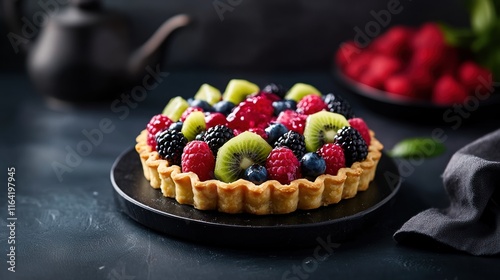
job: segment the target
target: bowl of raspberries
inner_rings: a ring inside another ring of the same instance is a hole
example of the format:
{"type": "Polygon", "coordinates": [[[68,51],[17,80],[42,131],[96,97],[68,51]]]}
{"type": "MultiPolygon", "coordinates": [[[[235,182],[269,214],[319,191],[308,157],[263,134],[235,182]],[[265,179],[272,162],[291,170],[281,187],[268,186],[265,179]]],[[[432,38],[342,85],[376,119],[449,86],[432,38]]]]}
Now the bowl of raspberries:
{"type": "MultiPolygon", "coordinates": [[[[457,106],[462,106],[470,111],[474,111],[481,106],[494,104],[498,109],[499,99],[499,94],[495,94],[494,76],[491,70],[475,61],[473,54],[467,49],[456,46],[448,42],[443,26],[433,22],[427,22],[417,27],[401,26],[392,26],[379,36],[361,44],[355,41],[344,41],[337,50],[334,57],[334,74],[340,84],[356,94],[373,103],[374,100],[385,105],[395,105],[400,107],[400,112],[407,114],[421,113],[421,109],[433,110],[440,113],[457,106]],[[420,111],[408,110],[408,108],[418,109],[420,111]]],[[[387,106],[378,107],[387,111],[387,106]]]]}

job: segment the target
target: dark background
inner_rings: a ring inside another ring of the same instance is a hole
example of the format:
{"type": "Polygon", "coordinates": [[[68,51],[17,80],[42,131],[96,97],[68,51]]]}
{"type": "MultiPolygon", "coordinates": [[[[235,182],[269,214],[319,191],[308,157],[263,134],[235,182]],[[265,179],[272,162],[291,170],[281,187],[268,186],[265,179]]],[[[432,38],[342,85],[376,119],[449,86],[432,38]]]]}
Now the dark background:
{"type": "MultiPolygon", "coordinates": [[[[178,13],[186,13],[192,16],[194,20],[193,24],[177,33],[168,44],[168,51],[164,56],[164,66],[170,70],[183,69],[195,67],[204,69],[225,70],[308,70],[328,69],[331,65],[331,57],[342,41],[355,38],[355,26],[363,29],[367,23],[375,19],[369,12],[387,9],[388,0],[232,0],[237,4],[233,10],[223,13],[223,22],[219,17],[213,3],[229,4],[228,0],[184,0],[168,1],[146,0],[110,0],[102,2],[106,8],[118,11],[129,19],[134,46],[138,46],[148,38],[164,20],[178,13]]],[[[459,26],[468,25],[468,15],[464,7],[464,1],[449,0],[437,1],[422,1],[400,0],[400,4],[403,8],[402,12],[392,16],[389,26],[400,24],[406,24],[416,26],[426,21],[440,21],[459,26]]],[[[24,71],[24,55],[15,54],[7,38],[9,30],[3,22],[4,14],[2,14],[0,49],[0,71],[24,71]]],[[[25,0],[24,16],[32,20],[32,14],[42,9],[35,0],[25,0]]]]}
{"type": "MultiPolygon", "coordinates": [[[[137,133],[144,128],[151,116],[158,113],[173,95],[192,96],[202,83],[209,83],[221,89],[236,75],[260,85],[273,81],[289,87],[298,81],[312,84],[322,91],[338,89],[330,72],[332,56],[341,41],[353,39],[355,26],[362,28],[373,19],[369,12],[385,9],[389,0],[312,0],[244,0],[231,12],[226,12],[221,23],[211,0],[126,1],[104,0],[105,7],[119,11],[129,18],[135,46],[145,41],[165,19],[179,13],[190,13],[196,22],[175,34],[164,57],[164,69],[171,74],[123,119],[111,109],[109,102],[94,107],[60,108],[46,104],[25,75],[24,54],[15,54],[7,38],[8,30],[0,19],[0,122],[2,130],[0,140],[0,182],[7,182],[6,168],[16,166],[18,228],[16,232],[18,271],[15,275],[6,270],[6,212],[5,185],[0,194],[0,248],[1,254],[0,279],[245,279],[282,279],[286,272],[310,258],[314,248],[279,250],[244,250],[194,243],[162,234],[140,225],[121,212],[113,199],[114,193],[109,174],[113,163],[120,154],[132,147],[137,133]],[[55,162],[65,163],[67,151],[86,139],[81,131],[95,129],[103,118],[111,119],[116,128],[103,139],[81,163],[59,181],[51,165],[55,162]]],[[[345,92],[357,114],[364,118],[388,150],[401,140],[410,137],[430,137],[434,128],[442,128],[448,137],[445,154],[425,161],[406,176],[391,212],[378,223],[341,244],[332,255],[307,276],[311,279],[474,279],[496,279],[500,273],[498,258],[478,257],[437,247],[425,248],[398,245],[392,238],[393,233],[412,216],[431,207],[443,208],[449,204],[440,176],[455,151],[498,127],[498,117],[463,125],[457,130],[450,124],[422,123],[396,117],[392,110],[381,114],[372,111],[373,104],[362,103],[345,92]]],[[[404,11],[392,17],[391,25],[400,24],[419,25],[424,22],[436,20],[459,26],[468,24],[468,16],[461,1],[435,1],[400,0],[404,11]]],[[[28,17],[40,9],[36,0],[25,0],[27,4],[24,14],[28,17]]]]}

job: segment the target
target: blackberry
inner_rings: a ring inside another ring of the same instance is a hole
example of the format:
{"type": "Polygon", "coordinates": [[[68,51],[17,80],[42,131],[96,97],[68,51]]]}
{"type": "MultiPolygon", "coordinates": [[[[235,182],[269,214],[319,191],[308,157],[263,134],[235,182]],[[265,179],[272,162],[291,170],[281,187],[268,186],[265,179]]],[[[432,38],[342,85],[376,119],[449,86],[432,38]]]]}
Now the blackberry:
{"type": "Polygon", "coordinates": [[[346,126],[340,129],[335,137],[335,143],[341,146],[344,152],[346,166],[349,167],[355,162],[361,161],[365,160],[368,154],[368,147],[365,141],[359,132],[354,128],[350,126],[346,126]]]}
{"type": "Polygon", "coordinates": [[[161,157],[169,162],[169,165],[181,165],[181,159],[182,153],[184,148],[187,143],[187,140],[181,132],[174,130],[165,130],[159,134],[156,138],[157,144],[156,149],[161,157]]]}
{"type": "Polygon", "coordinates": [[[288,131],[280,137],[278,139],[275,143],[275,147],[287,147],[292,150],[295,156],[300,160],[305,153],[306,151],[305,143],[305,139],[303,135],[297,132],[293,131],[288,131]]]}
{"type": "Polygon", "coordinates": [[[275,94],[283,99],[286,94],[287,90],[282,86],[274,83],[269,83],[271,84],[267,84],[262,90],[264,92],[275,94]]]}
{"type": "Polygon", "coordinates": [[[234,137],[234,135],[233,130],[228,127],[224,125],[216,125],[216,126],[209,128],[205,133],[203,139],[209,146],[215,156],[216,156],[218,151],[221,146],[225,144],[228,140],[234,137]]]}
{"type": "Polygon", "coordinates": [[[349,103],[339,95],[337,94],[329,93],[324,97],[324,101],[327,105],[328,111],[335,113],[337,113],[343,115],[346,119],[350,119],[354,117],[355,117],[351,107],[349,103]]]}

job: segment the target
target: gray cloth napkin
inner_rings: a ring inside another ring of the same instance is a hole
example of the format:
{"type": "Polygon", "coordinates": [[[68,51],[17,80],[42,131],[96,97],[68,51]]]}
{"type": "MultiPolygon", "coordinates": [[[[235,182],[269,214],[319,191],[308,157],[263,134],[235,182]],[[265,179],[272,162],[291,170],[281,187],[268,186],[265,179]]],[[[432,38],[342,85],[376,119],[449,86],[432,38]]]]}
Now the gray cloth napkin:
{"type": "Polygon", "coordinates": [[[445,209],[429,209],[418,214],[406,222],[393,236],[398,243],[414,245],[418,243],[425,246],[436,242],[473,255],[495,255],[500,254],[500,130],[497,130],[467,145],[454,154],[444,172],[443,177],[444,186],[450,200],[450,206],[445,209]]]}

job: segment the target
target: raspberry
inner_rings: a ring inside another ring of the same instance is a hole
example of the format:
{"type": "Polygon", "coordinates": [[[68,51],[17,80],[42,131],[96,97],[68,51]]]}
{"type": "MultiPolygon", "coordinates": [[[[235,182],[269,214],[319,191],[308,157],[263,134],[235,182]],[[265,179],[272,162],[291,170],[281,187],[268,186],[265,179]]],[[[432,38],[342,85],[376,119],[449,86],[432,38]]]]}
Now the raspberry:
{"type": "Polygon", "coordinates": [[[369,72],[366,72],[362,74],[358,81],[363,84],[367,85],[367,86],[379,89],[383,89],[383,80],[382,80],[375,75],[369,72]]]}
{"type": "Polygon", "coordinates": [[[283,99],[281,97],[273,93],[262,91],[253,96],[258,97],[263,97],[267,99],[272,102],[283,99]]]}
{"type": "Polygon", "coordinates": [[[410,38],[412,38],[414,31],[410,28],[402,26],[395,26],[390,29],[382,35],[376,38],[370,46],[374,50],[378,53],[381,53],[386,55],[402,57],[408,52],[410,38]]]}
{"type": "Polygon", "coordinates": [[[216,125],[216,126],[209,128],[205,133],[203,139],[209,146],[213,154],[216,155],[220,147],[227,142],[227,141],[235,136],[234,132],[229,127],[222,125],[216,125]]]}
{"type": "Polygon", "coordinates": [[[217,113],[209,113],[209,114],[205,116],[206,129],[213,127],[217,125],[226,125],[227,123],[225,115],[221,113],[215,112],[217,113]]]}
{"type": "Polygon", "coordinates": [[[398,96],[399,97],[403,96],[404,97],[415,97],[415,93],[414,88],[411,82],[410,78],[404,75],[397,75],[389,78],[385,81],[384,86],[385,90],[392,95],[398,96]]]}
{"type": "Polygon", "coordinates": [[[320,96],[311,94],[304,97],[298,102],[297,107],[297,112],[302,114],[309,115],[327,109],[327,106],[320,96]]]}
{"type": "Polygon", "coordinates": [[[165,130],[159,134],[156,138],[157,144],[156,149],[159,153],[160,157],[168,161],[169,165],[180,165],[181,161],[181,157],[183,150],[187,143],[187,140],[182,133],[174,130],[165,130]]]}
{"type": "Polygon", "coordinates": [[[287,127],[287,129],[295,131],[301,134],[305,133],[304,132],[305,123],[308,115],[304,115],[291,110],[285,110],[279,114],[277,119],[276,120],[277,123],[281,123],[287,127]]]}
{"type": "Polygon", "coordinates": [[[434,23],[426,23],[419,28],[411,40],[410,44],[413,49],[430,48],[435,48],[444,45],[444,36],[438,24],[434,23]]]}
{"type": "Polygon", "coordinates": [[[362,118],[354,118],[348,120],[349,124],[359,132],[365,141],[368,147],[369,146],[370,146],[371,141],[371,137],[370,135],[368,126],[362,118]]]}
{"type": "Polygon", "coordinates": [[[487,69],[483,68],[474,62],[472,61],[464,61],[460,66],[457,73],[459,79],[464,85],[467,89],[469,93],[475,94],[477,90],[480,93],[488,93],[488,92],[492,86],[492,77],[491,72],[487,69]],[[483,84],[484,81],[487,84],[483,84]]]}
{"type": "Polygon", "coordinates": [[[153,116],[147,125],[147,131],[148,133],[147,142],[150,147],[155,148],[156,146],[156,142],[155,138],[158,133],[169,128],[169,127],[173,122],[165,115],[160,114],[153,116]]]}
{"type": "Polygon", "coordinates": [[[297,159],[301,159],[303,155],[304,155],[306,150],[305,143],[305,139],[303,135],[298,133],[294,131],[289,131],[284,134],[278,138],[278,139],[275,143],[275,147],[286,147],[292,150],[295,155],[297,159]]]}
{"type": "Polygon", "coordinates": [[[415,94],[424,99],[430,98],[430,93],[432,93],[432,89],[434,85],[435,81],[434,76],[431,72],[423,68],[415,67],[410,67],[407,72],[407,76],[410,80],[411,84],[413,85],[415,94]]]}
{"type": "Polygon", "coordinates": [[[461,84],[457,81],[450,75],[445,75],[440,77],[436,83],[433,90],[432,100],[435,104],[444,105],[450,105],[456,103],[463,103],[468,95],[466,88],[461,84]]]}
{"type": "Polygon", "coordinates": [[[439,72],[438,70],[440,66],[446,63],[445,57],[446,58],[446,47],[437,47],[435,48],[424,48],[416,49],[413,54],[410,63],[410,67],[417,67],[426,69],[428,71],[439,72]]]}
{"type": "Polygon", "coordinates": [[[317,152],[325,161],[326,165],[326,169],[325,174],[336,175],[339,169],[345,167],[345,158],[343,150],[338,144],[331,143],[327,143],[322,146],[317,152]]]}
{"type": "Polygon", "coordinates": [[[181,156],[182,162],[182,172],[192,172],[196,173],[201,181],[208,180],[214,178],[215,159],[213,154],[207,143],[200,141],[195,140],[188,143],[183,150],[182,157],[181,156]]]}
{"type": "Polygon", "coordinates": [[[288,184],[292,181],[296,179],[301,177],[300,170],[300,166],[299,161],[294,154],[289,148],[283,147],[273,148],[266,161],[266,170],[267,170],[269,179],[278,181],[282,184],[288,184]]]}
{"type": "Polygon", "coordinates": [[[340,114],[349,119],[354,117],[350,104],[339,95],[337,94],[330,93],[324,96],[324,101],[327,105],[328,107],[328,111],[340,114]]]}
{"type": "Polygon", "coordinates": [[[346,126],[340,129],[335,137],[335,143],[342,147],[344,154],[346,166],[350,167],[354,162],[363,161],[367,156],[368,152],[368,148],[366,143],[363,138],[358,131],[354,128],[350,126],[346,126]]]}
{"type": "Polygon", "coordinates": [[[401,62],[397,59],[389,56],[383,55],[376,55],[372,60],[367,71],[367,72],[381,80],[385,80],[395,73],[401,69],[401,62]]]}
{"type": "Polygon", "coordinates": [[[267,140],[267,135],[264,129],[259,127],[255,128],[251,128],[247,130],[254,133],[255,133],[262,137],[263,139],[267,140]]]}
{"type": "Polygon", "coordinates": [[[357,81],[359,79],[366,69],[370,62],[373,57],[373,53],[365,51],[356,56],[352,59],[350,63],[346,64],[345,68],[344,69],[344,73],[350,78],[357,81]]]}
{"type": "Polygon", "coordinates": [[[187,117],[193,112],[198,111],[203,112],[203,109],[199,107],[188,107],[182,114],[180,120],[180,121],[184,122],[187,117]]]}
{"type": "Polygon", "coordinates": [[[341,44],[335,55],[335,60],[336,64],[342,68],[343,68],[352,61],[352,59],[361,53],[361,49],[357,47],[355,42],[353,41],[349,41],[341,44]]]}

